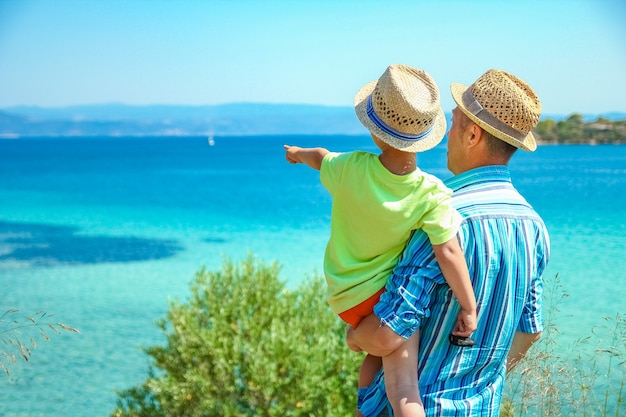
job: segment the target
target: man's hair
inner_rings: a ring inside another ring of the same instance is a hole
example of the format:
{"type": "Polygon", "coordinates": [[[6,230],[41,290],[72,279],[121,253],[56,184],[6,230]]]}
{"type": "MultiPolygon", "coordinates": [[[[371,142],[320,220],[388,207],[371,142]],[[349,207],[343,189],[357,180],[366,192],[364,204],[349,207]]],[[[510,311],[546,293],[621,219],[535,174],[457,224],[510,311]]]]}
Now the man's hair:
{"type": "MultiPolygon", "coordinates": [[[[510,144],[496,137],[484,129],[481,128],[485,139],[487,144],[487,148],[490,155],[495,156],[506,158],[506,160],[510,159],[517,149],[517,148],[510,144]]],[[[472,121],[465,113],[461,112],[462,115],[461,124],[462,129],[465,129],[472,121]]]]}
{"type": "Polygon", "coordinates": [[[516,152],[518,148],[496,137],[490,133],[483,129],[483,134],[486,140],[487,144],[487,148],[489,152],[492,156],[499,156],[504,157],[508,160],[516,152]]]}

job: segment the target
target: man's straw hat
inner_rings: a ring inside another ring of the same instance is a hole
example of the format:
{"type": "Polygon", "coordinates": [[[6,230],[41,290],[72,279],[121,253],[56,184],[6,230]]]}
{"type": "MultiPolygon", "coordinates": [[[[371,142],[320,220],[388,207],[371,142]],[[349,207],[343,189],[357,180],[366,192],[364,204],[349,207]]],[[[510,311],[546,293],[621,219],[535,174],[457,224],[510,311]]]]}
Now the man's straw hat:
{"type": "Polygon", "coordinates": [[[463,85],[455,83],[451,84],[451,91],[453,98],[461,111],[482,128],[496,137],[518,148],[533,152],[537,146],[532,130],[538,123],[541,111],[541,102],[530,86],[515,76],[502,70],[490,69],[475,81],[469,88],[463,85]]]}
{"type": "Polygon", "coordinates": [[[440,143],[446,131],[446,120],[440,104],[440,97],[438,88],[431,76],[422,70],[400,64],[395,64],[388,67],[378,80],[370,82],[360,89],[355,96],[354,103],[356,114],[361,123],[374,135],[394,148],[408,152],[418,152],[428,150],[440,143]]]}

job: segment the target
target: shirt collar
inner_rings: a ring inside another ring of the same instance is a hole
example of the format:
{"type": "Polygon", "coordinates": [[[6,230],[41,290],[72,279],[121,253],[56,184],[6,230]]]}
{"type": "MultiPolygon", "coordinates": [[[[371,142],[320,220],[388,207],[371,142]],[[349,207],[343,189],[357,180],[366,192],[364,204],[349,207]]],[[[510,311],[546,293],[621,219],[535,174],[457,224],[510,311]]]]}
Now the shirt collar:
{"type": "Polygon", "coordinates": [[[445,185],[449,187],[454,192],[468,185],[483,182],[506,182],[511,183],[511,176],[508,167],[504,165],[491,165],[477,168],[467,171],[453,177],[452,177],[445,181],[445,185]]]}

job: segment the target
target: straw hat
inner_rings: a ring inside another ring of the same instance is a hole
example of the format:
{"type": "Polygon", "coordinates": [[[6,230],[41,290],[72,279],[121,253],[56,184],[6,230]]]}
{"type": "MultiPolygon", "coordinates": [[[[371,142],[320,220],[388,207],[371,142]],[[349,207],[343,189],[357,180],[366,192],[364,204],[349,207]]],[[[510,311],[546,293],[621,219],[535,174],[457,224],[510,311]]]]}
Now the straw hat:
{"type": "Polygon", "coordinates": [[[538,123],[541,111],[541,104],[539,98],[529,85],[515,76],[502,70],[490,69],[475,81],[469,88],[463,85],[455,83],[451,84],[451,91],[453,98],[460,109],[474,122],[482,128],[496,137],[516,147],[531,152],[535,150],[537,146],[532,130],[538,123]]]}
{"type": "Polygon", "coordinates": [[[388,67],[378,80],[370,82],[360,89],[355,96],[354,103],[356,114],[361,123],[374,135],[394,148],[408,152],[418,152],[430,149],[437,145],[442,139],[446,130],[446,120],[440,104],[440,97],[438,88],[434,80],[425,71],[401,64],[395,64],[388,67]]]}

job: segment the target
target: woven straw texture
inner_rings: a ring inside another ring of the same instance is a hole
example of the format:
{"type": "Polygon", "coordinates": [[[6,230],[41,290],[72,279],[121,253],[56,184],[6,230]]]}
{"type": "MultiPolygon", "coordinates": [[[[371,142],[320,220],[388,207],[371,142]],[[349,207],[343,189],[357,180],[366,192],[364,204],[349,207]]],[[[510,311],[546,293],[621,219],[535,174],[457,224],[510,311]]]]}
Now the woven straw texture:
{"type": "Polygon", "coordinates": [[[397,149],[408,152],[421,152],[432,148],[441,142],[446,130],[446,120],[440,104],[440,97],[438,88],[434,80],[423,70],[400,64],[395,64],[388,67],[380,78],[367,84],[359,90],[355,96],[354,104],[357,116],[361,122],[370,132],[383,141],[397,149]],[[390,129],[382,129],[372,118],[376,117],[390,129]],[[412,140],[408,139],[402,135],[415,136],[424,135],[422,138],[412,140]],[[376,115],[368,114],[368,104],[371,96],[371,109],[376,115]]]}
{"type": "Polygon", "coordinates": [[[532,132],[539,120],[541,109],[540,100],[530,86],[516,76],[501,70],[490,69],[473,83],[469,88],[460,84],[451,84],[452,95],[457,105],[471,120],[496,137],[516,147],[533,152],[536,148],[536,142],[532,132]]]}

